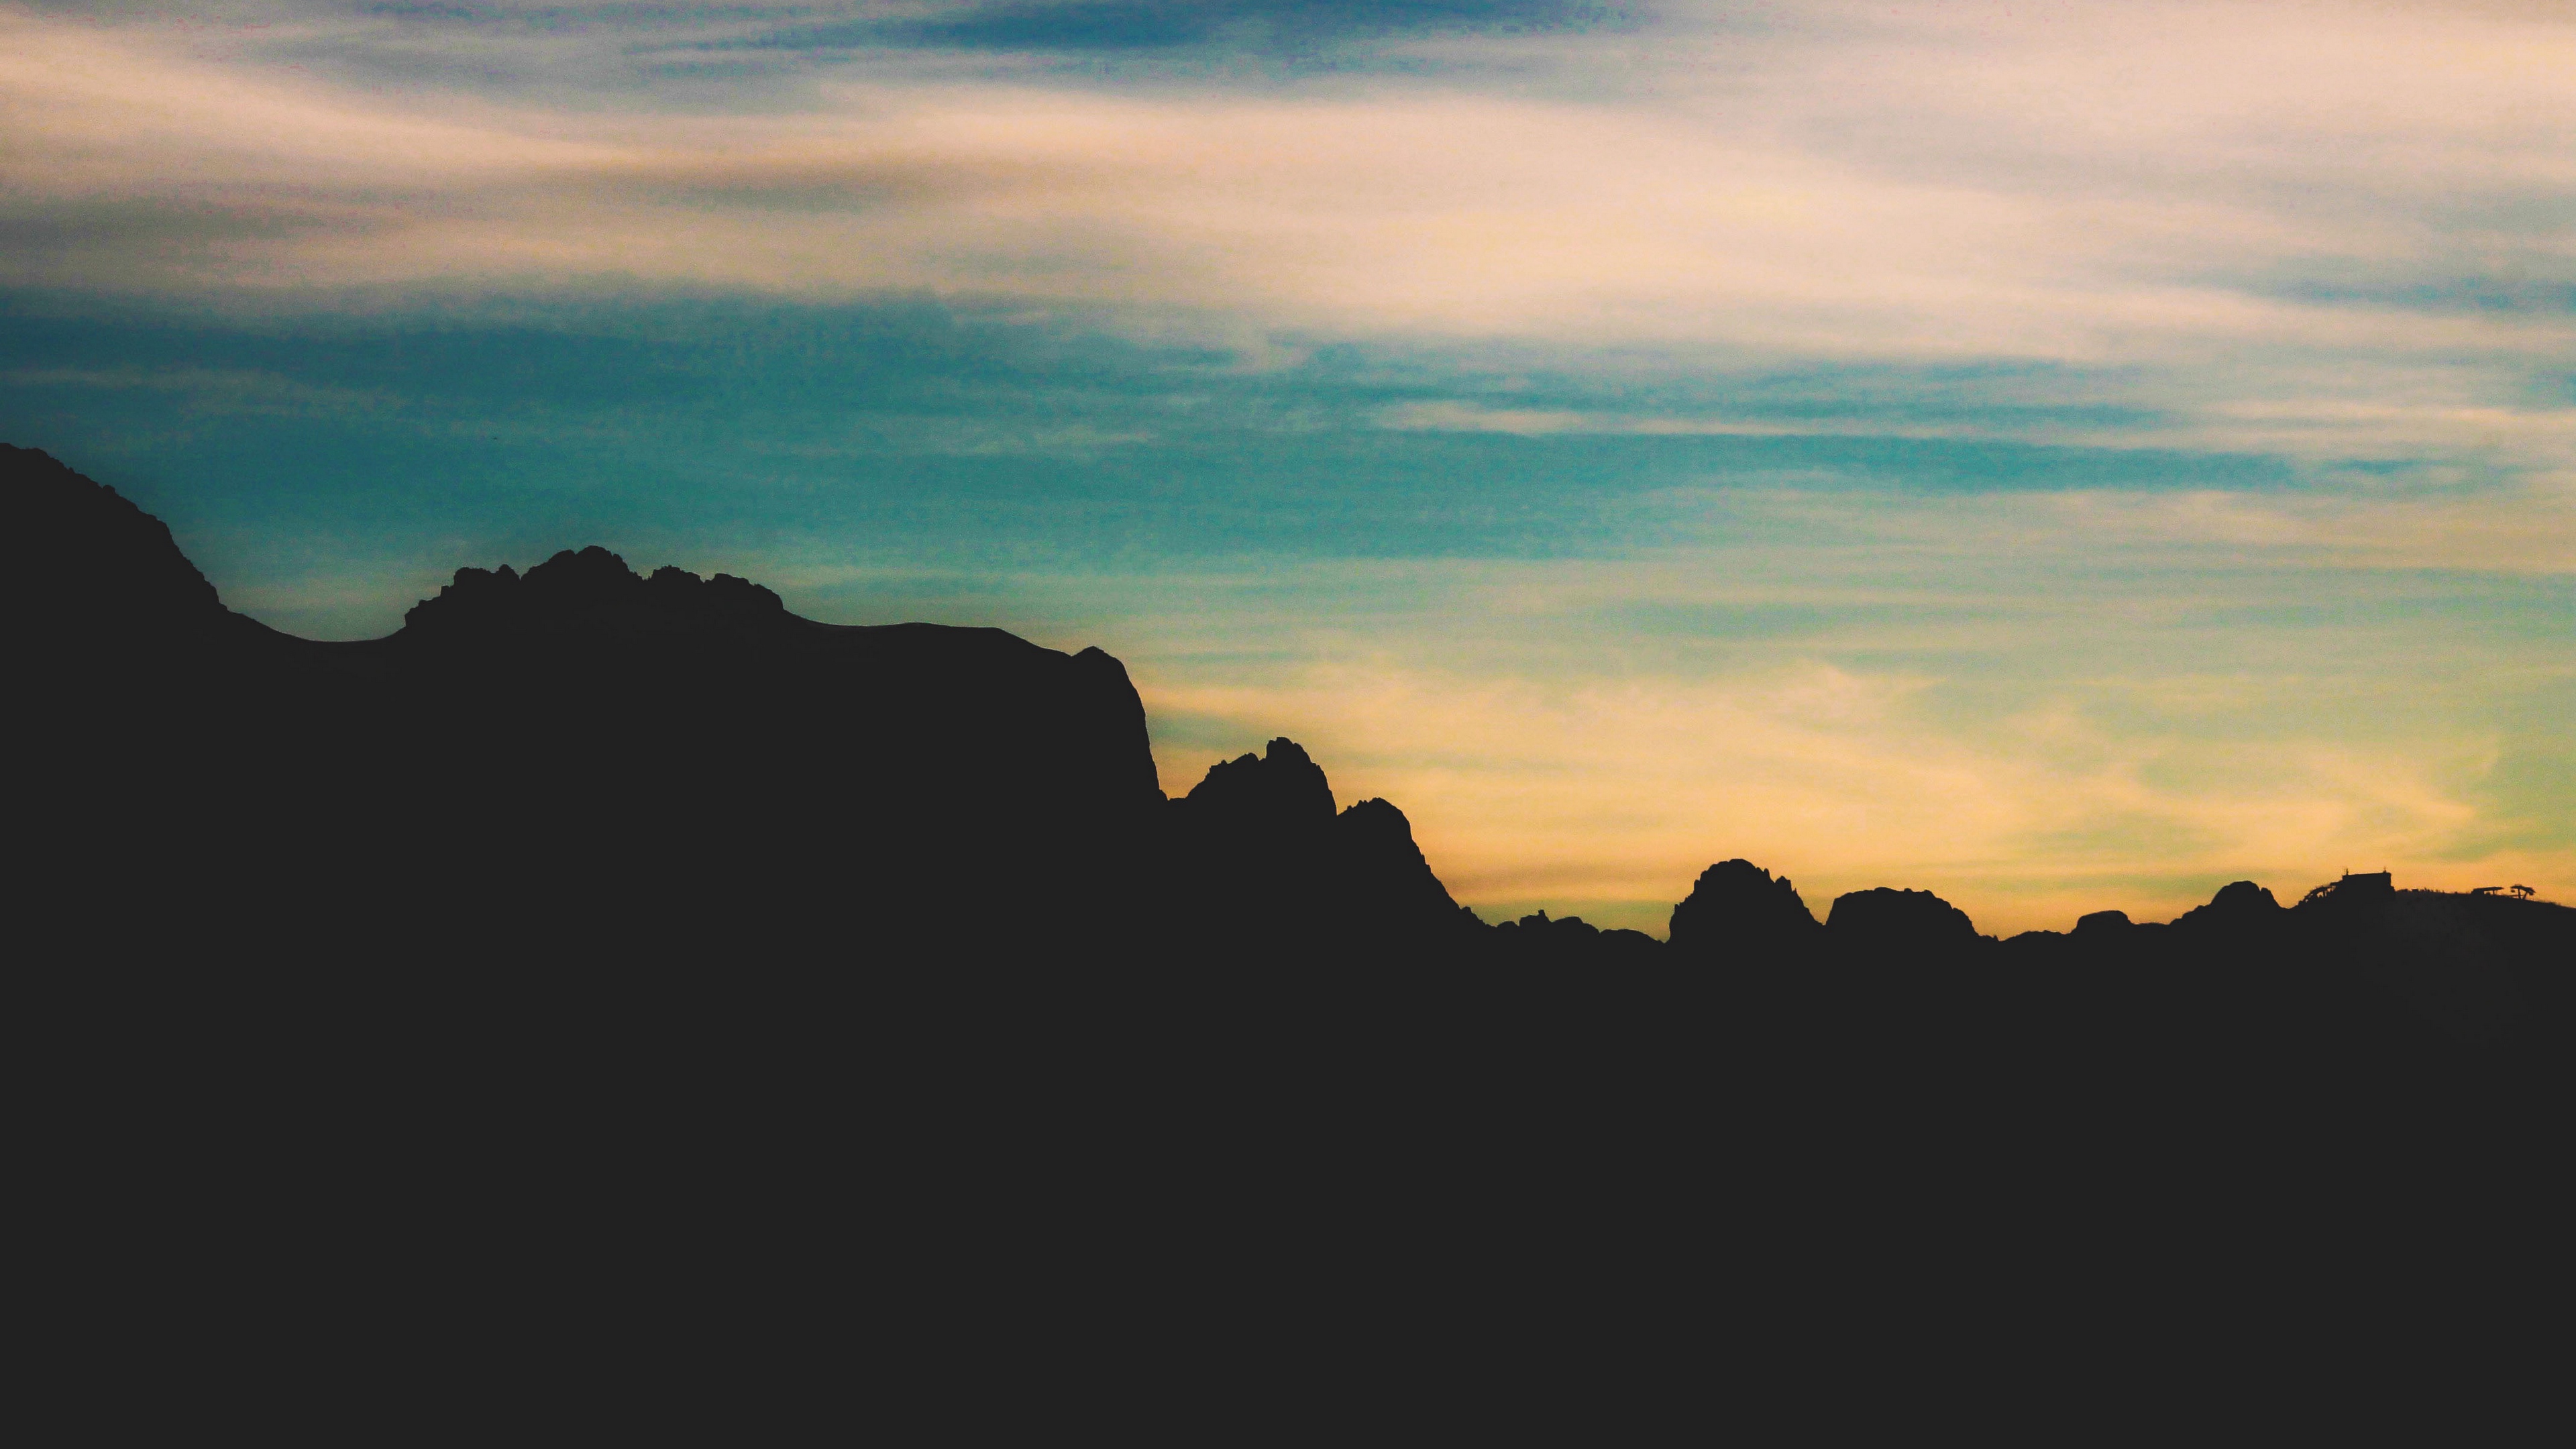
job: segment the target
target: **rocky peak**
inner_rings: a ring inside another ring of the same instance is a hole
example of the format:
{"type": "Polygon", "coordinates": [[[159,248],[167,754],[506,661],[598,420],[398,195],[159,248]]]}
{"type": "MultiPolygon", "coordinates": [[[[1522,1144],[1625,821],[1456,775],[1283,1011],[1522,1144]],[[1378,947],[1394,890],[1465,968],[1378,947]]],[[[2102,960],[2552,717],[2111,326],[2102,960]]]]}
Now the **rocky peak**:
{"type": "Polygon", "coordinates": [[[2209,902],[2177,917],[2174,923],[2177,927],[2205,928],[2257,924],[2279,917],[2282,909],[2271,891],[2249,880],[2239,880],[2222,887],[2209,902]]]}
{"type": "Polygon", "coordinates": [[[2267,914],[2280,909],[2278,902],[2271,891],[2249,880],[2232,882],[2221,888],[2209,903],[2209,908],[2222,912],[2267,914]]]}
{"type": "Polygon", "coordinates": [[[1746,948],[1766,949],[1814,936],[1821,928],[1787,876],[1773,878],[1769,871],[1739,857],[1711,865],[1698,878],[1690,895],[1673,910],[1669,934],[1673,947],[1703,954],[1746,948]]]}
{"type": "Polygon", "coordinates": [[[1843,948],[1925,950],[1946,951],[1972,946],[1981,940],[1969,916],[1930,891],[1881,888],[1849,893],[1836,899],[1828,915],[1827,930],[1843,948]]]}
{"type": "Polygon", "coordinates": [[[420,637],[558,625],[573,621],[613,622],[636,629],[757,623],[786,617],[781,599],[770,590],[726,573],[707,579],[670,565],[656,570],[649,579],[638,576],[620,555],[595,545],[577,551],[563,550],[521,574],[505,563],[495,569],[460,568],[439,595],[415,606],[405,617],[405,632],[420,637]]]}
{"type": "Polygon", "coordinates": [[[1314,829],[1330,825],[1336,816],[1334,797],[1325,774],[1301,746],[1283,737],[1270,741],[1263,756],[1248,754],[1212,766],[1204,780],[1185,797],[1193,814],[1228,827],[1266,829],[1314,829]]]}

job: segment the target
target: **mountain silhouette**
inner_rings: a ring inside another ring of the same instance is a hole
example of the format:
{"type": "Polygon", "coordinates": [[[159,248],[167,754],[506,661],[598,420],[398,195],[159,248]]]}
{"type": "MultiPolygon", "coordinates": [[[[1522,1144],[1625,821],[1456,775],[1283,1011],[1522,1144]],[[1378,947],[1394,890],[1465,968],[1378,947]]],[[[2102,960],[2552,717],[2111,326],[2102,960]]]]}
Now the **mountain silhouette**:
{"type": "Polygon", "coordinates": [[[388,638],[352,643],[304,642],[228,612],[155,520],[41,454],[12,449],[1,457],[12,538],[46,542],[12,580],[10,629],[44,741],[31,816],[68,844],[53,890],[99,900],[100,943],[166,926],[263,954],[363,950],[403,955],[547,949],[546,941],[664,954],[758,946],[793,952],[833,939],[902,950],[950,910],[996,944],[1040,938],[1143,866],[1144,836],[1162,805],[1140,702],[1120,663],[1096,649],[1068,656],[991,629],[830,627],[788,614],[773,593],[740,579],[664,569],[644,578],[606,550],[563,551],[527,571],[464,569],[388,638]],[[148,919],[134,917],[135,893],[76,860],[152,878],[148,919]]]}
{"type": "Polygon", "coordinates": [[[1786,876],[1775,880],[1770,872],[1739,858],[1711,865],[1697,879],[1689,896],[1675,907],[1669,925],[1669,944],[1676,954],[1722,965],[1730,958],[1794,959],[1820,945],[1822,929],[1786,876]]]}
{"type": "Polygon", "coordinates": [[[1981,939],[1969,917],[1931,892],[1880,887],[1846,894],[1834,900],[1826,921],[1827,934],[1837,952],[1884,956],[1918,954],[1939,959],[1975,949],[1981,939]]]}
{"type": "Polygon", "coordinates": [[[2172,924],[2179,929],[2216,931],[2258,929],[2277,920],[2282,910],[2272,892],[2251,881],[2235,881],[2221,888],[2210,901],[2179,916],[2172,924]]]}
{"type": "MultiPolygon", "coordinates": [[[[1160,789],[1141,702],[1121,663],[1095,647],[1067,656],[993,629],[826,625],[798,617],[758,583],[666,567],[642,575],[606,549],[565,550],[531,567],[463,568],[385,639],[305,642],[229,611],[158,520],[39,451],[0,448],[0,504],[11,524],[8,623],[34,748],[29,816],[64,845],[54,883],[66,900],[113,893],[107,939],[179,915],[256,933],[262,951],[340,940],[392,953],[553,937],[670,953],[724,941],[980,952],[1065,948],[1077,922],[1108,922],[1121,951],[1290,960],[1303,953],[1563,963],[1632,958],[1712,970],[1793,962],[1924,963],[2208,950],[2389,949],[2383,923],[2402,895],[2385,875],[2343,877],[2286,911],[2263,886],[2239,881],[2165,928],[2106,911],[2083,916],[2071,934],[1988,941],[1965,914],[1926,891],[1879,887],[1838,897],[1820,924],[1790,882],[1740,858],[1709,866],[1671,915],[1670,942],[1539,915],[1489,928],[1449,896],[1394,803],[1367,799],[1340,810],[1323,768],[1292,740],[1219,763],[1177,800],[1160,789]],[[139,875],[180,908],[142,910],[122,881],[139,875]]],[[[2563,907],[2488,894],[2406,917],[2487,950],[2565,926],[2563,907]]]]}
{"type": "Polygon", "coordinates": [[[1339,811],[1326,774],[1295,741],[1272,739],[1262,752],[1220,762],[1167,811],[1165,869],[1174,886],[1168,927],[1180,941],[1224,942],[1220,955],[1236,962],[1291,959],[1321,951],[1372,954],[1439,952],[1460,946],[1482,927],[1452,899],[1420,852],[1403,812],[1384,800],[1370,798],[1339,811]]]}
{"type": "MultiPolygon", "coordinates": [[[[1177,799],[1160,788],[1138,691],[1112,655],[1049,650],[994,629],[821,625],[755,583],[565,550],[529,567],[465,568],[381,640],[302,641],[229,611],[156,519],[40,452],[0,448],[15,745],[16,939],[53,979],[99,992],[78,1049],[142,1082],[243,1082],[239,1063],[271,1056],[360,1103],[433,1100],[501,1141],[575,1141],[572,1115],[752,1164],[848,1160],[871,1181],[976,1181],[906,1231],[982,1223],[1047,1187],[1049,1242],[1111,1228],[1089,1208],[1105,1182],[1150,1181],[1192,1203],[1251,1193],[1308,1222],[1440,1183],[1464,1223],[1485,1203],[1572,1190],[1674,1217],[1666,1245],[1724,1214],[1730,1252],[1831,1240],[1851,1273],[1943,1258],[1943,1234],[2078,1232],[2107,1203],[2167,1236],[2131,1241],[2139,1273],[2189,1276],[2205,1235],[2250,1232],[2221,1206],[2286,1193],[2318,1206],[2301,1223],[2358,1224],[2348,1205],[2433,1191],[2536,1219],[2565,1201],[2558,1160],[2576,1093],[2576,911],[2534,899],[2403,890],[2387,875],[2343,876],[2289,905],[2244,880],[2166,925],[2108,910],[1999,942],[1934,893],[1889,886],[1840,895],[1819,920],[1789,880],[1741,858],[1710,864],[1672,911],[1669,941],[1542,913],[1489,926],[1451,898],[1392,802],[1338,803],[1324,768],[1289,739],[1220,763],[1177,799]]],[[[312,1134],[339,1141],[374,1128],[335,1118],[312,1134]]],[[[320,1111],[305,1097],[226,1113],[320,1111]]]]}

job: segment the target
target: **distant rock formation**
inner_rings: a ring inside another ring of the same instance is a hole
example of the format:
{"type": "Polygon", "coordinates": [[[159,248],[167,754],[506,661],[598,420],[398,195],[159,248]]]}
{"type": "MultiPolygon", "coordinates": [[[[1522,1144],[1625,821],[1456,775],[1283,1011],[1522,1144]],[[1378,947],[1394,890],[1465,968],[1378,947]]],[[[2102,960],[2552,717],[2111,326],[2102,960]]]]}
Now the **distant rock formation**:
{"type": "Polygon", "coordinates": [[[1420,852],[1403,812],[1382,799],[1363,800],[1340,812],[1323,769],[1296,742],[1278,737],[1260,754],[1214,764],[1200,783],[1170,807],[1170,873],[1183,887],[1173,905],[1189,922],[1183,936],[1216,944],[1221,954],[1238,961],[1326,951],[1444,949],[1480,926],[1450,896],[1420,852]]]}
{"type": "Polygon", "coordinates": [[[1809,953],[1820,943],[1823,930],[1786,876],[1774,879],[1768,871],[1739,858],[1713,864],[1698,877],[1689,896],[1673,909],[1668,942],[1679,957],[1718,964],[1749,959],[1767,960],[1809,953]]]}
{"type": "Polygon", "coordinates": [[[1518,920],[1502,922],[1492,929],[1491,949],[1497,960],[1505,964],[1557,969],[1592,969],[1608,966],[1657,964],[1664,957],[1664,944],[1642,932],[1623,928],[1601,929],[1576,916],[1552,918],[1542,909],[1518,920]]]}
{"type": "Polygon", "coordinates": [[[522,575],[505,563],[494,570],[459,568],[452,583],[406,612],[402,637],[417,644],[433,641],[488,641],[498,637],[544,634],[591,636],[689,633],[702,636],[774,631],[790,622],[775,592],[721,572],[709,580],[675,567],[660,567],[648,579],[635,575],[618,555],[595,546],[578,551],[562,551],[522,575]]]}
{"type": "Polygon", "coordinates": [[[1334,818],[1332,849],[1337,861],[1338,887],[1351,930],[1442,946],[1483,930],[1473,914],[1457,904],[1423,855],[1401,810],[1382,798],[1361,799],[1334,818]]]}
{"type": "Polygon", "coordinates": [[[2239,880],[2222,887],[2208,903],[2185,912],[2171,923],[2176,930],[2189,934],[2240,934],[2263,931],[2276,925],[2286,913],[2271,891],[2251,881],[2239,880]]]}
{"type": "Polygon", "coordinates": [[[1202,781],[1185,796],[1191,821],[1213,829],[1253,836],[1321,830],[1336,814],[1334,797],[1324,773],[1296,742],[1282,738],[1270,741],[1263,755],[1248,754],[1212,766],[1202,781]]]}
{"type": "Polygon", "coordinates": [[[1984,941],[1966,914],[1927,890],[1877,888],[1845,894],[1835,900],[1825,923],[1832,948],[1839,954],[1947,956],[1976,949],[1984,941]]]}

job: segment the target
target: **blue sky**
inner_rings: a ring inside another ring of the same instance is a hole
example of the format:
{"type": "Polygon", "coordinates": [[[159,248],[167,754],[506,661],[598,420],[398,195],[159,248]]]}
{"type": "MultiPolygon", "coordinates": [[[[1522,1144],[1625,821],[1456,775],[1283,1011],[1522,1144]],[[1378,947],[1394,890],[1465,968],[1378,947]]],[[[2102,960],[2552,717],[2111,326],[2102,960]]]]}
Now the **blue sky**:
{"type": "Polygon", "coordinates": [[[2346,866],[2456,887],[2512,880],[2576,889],[2576,93],[2576,29],[2560,6],[2354,4],[1609,6],[1604,4],[0,7],[0,438],[46,448],[161,512],[235,605],[308,635],[376,635],[451,570],[604,541],[636,561],[750,573],[817,618],[986,623],[1127,658],[1154,712],[1167,789],[1283,731],[1313,746],[1342,796],[1395,798],[1462,900],[1650,925],[1708,861],[1740,853],[1797,877],[1813,898],[1872,884],[1932,885],[1993,930],[2055,924],[2103,904],[2155,918],[2241,875],[2293,892],[2346,866]]]}

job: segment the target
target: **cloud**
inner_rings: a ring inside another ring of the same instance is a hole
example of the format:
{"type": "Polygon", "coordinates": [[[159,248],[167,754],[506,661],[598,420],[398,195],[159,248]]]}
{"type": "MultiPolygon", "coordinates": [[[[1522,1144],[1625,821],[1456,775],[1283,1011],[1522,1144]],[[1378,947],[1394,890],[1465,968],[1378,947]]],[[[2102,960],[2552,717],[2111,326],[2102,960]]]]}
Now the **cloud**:
{"type": "MultiPolygon", "coordinates": [[[[846,289],[923,283],[1060,297],[1251,307],[1286,323],[1661,337],[1713,329],[1795,347],[2066,354],[2145,332],[2229,334],[2373,325],[2370,309],[2305,307],[2193,280],[2194,269],[2325,256],[2391,259],[2429,238],[2416,204],[2563,200],[2576,178],[2563,146],[2576,109],[2534,53],[2576,56],[2567,28],[2421,24],[2356,37],[2312,24],[2180,27],[2117,8],[2085,10],[2070,42],[1948,25],[1790,38],[1713,70],[1688,38],[1621,96],[1580,103],[1461,83],[1378,83],[1305,92],[1147,92],[870,77],[786,113],[482,104],[321,86],[287,69],[194,56],[179,32],[16,16],[4,83],[18,132],[12,178],[37,198],[256,186],[237,205],[329,214],[373,244],[296,257],[322,282],[349,275],[488,276],[548,255],[568,274],[619,272],[733,285],[846,289]],[[691,243],[723,237],[732,247],[649,245],[652,229],[677,223],[691,243]],[[433,203],[469,213],[461,228],[416,213],[433,203]],[[476,253],[497,232],[518,240],[495,260],[476,253]],[[831,239],[891,244],[831,251],[831,239]]],[[[2565,260],[2560,229],[2506,219],[2488,243],[2565,260]]],[[[2511,334],[2514,319],[2467,319],[2441,346],[2511,334]]]]}
{"type": "Polygon", "coordinates": [[[1063,644],[1072,619],[1130,658],[1169,720],[1168,780],[1284,729],[1320,747],[1344,786],[1397,797],[1477,899],[1669,899],[1715,854],[1749,853],[1812,884],[1936,884],[1993,925],[2056,924],[2079,903],[2159,912],[2235,872],[2287,889],[2348,864],[2570,881],[2563,619],[2575,559],[2576,19],[2550,4],[1860,4],[1572,6],[372,6],[301,2],[95,9],[0,4],[0,408],[130,468],[245,600],[364,633],[398,609],[345,561],[284,565],[277,538],[340,537],[402,586],[459,561],[604,539],[811,584],[808,606],[1016,626],[1063,644]]]}
{"type": "MultiPolygon", "coordinates": [[[[1684,7],[1655,22],[1648,52],[1632,34],[1561,34],[1543,82],[1505,65],[1291,84],[1108,84],[1036,73],[959,74],[933,53],[880,47],[798,83],[678,102],[654,89],[476,91],[484,54],[679,43],[711,26],[796,47],[777,18],[604,10],[575,25],[435,24],[407,84],[360,88],[304,62],[318,47],[361,57],[387,48],[384,14],[303,13],[283,40],[211,27],[0,9],[0,106],[14,143],[0,163],[0,285],[323,299],[346,287],[480,293],[640,286],[835,299],[911,290],[1061,308],[1223,336],[1450,340],[1465,345],[1659,353],[1674,377],[1717,364],[2038,362],[2131,372],[2134,403],[2175,417],[2158,446],[2482,455],[2511,470],[2564,464],[2563,409],[2532,408],[2527,394],[2576,354],[2576,247],[2562,221],[2576,193],[2576,27],[2535,12],[2254,5],[2073,6],[2042,27],[1983,6],[1804,7],[1757,31],[1684,7]]],[[[1215,24],[1213,10],[1142,6],[876,12],[866,25],[973,28],[1131,24],[1154,36],[1215,24]]],[[[1391,29],[1549,25],[1573,10],[1438,5],[1386,12],[1391,29]]],[[[1479,404],[1480,426],[1572,431],[1544,409],[1479,404]]],[[[1418,427],[1451,400],[1406,401],[1385,420],[1418,427]]],[[[1620,428],[1734,426],[1728,419],[1626,419],[1620,428]]]]}
{"type": "Polygon", "coordinates": [[[342,418],[387,407],[393,401],[383,394],[355,388],[319,385],[288,376],[251,369],[187,367],[150,368],[118,366],[102,368],[66,367],[24,367],[0,371],[0,387],[39,393],[65,389],[142,391],[174,398],[184,411],[245,415],[342,418]]]}
{"type": "Polygon", "coordinates": [[[1347,42],[1418,33],[1551,32],[1609,23],[1618,18],[1609,7],[1572,0],[1081,0],[1040,3],[1017,2],[945,6],[915,17],[840,22],[783,29],[764,37],[764,43],[783,46],[899,44],[993,50],[1089,53],[1205,49],[1310,55],[1347,42]]]}
{"type": "Polygon", "coordinates": [[[1936,425],[1872,415],[1828,417],[1813,414],[1723,417],[1655,412],[1614,413],[1561,410],[1494,408],[1459,400],[1394,404],[1377,413],[1377,426],[1404,432],[1494,433],[1530,437],[1570,434],[1599,434],[1644,437],[1805,437],[1833,435],[1885,438],[1949,438],[2030,435],[2029,427],[1963,420],[1936,425]]]}
{"type": "MultiPolygon", "coordinates": [[[[2025,501],[2031,513],[2023,528],[2049,529],[2122,546],[2222,547],[2243,556],[2254,551],[2327,567],[2358,569],[2449,569],[2499,574],[2576,575],[2576,488],[2543,482],[2512,496],[2357,498],[2314,494],[2289,496],[2193,491],[2164,496],[2091,491],[2025,501]]],[[[1986,536],[1993,545],[2008,545],[2016,534],[1999,519],[1986,536]]]]}

